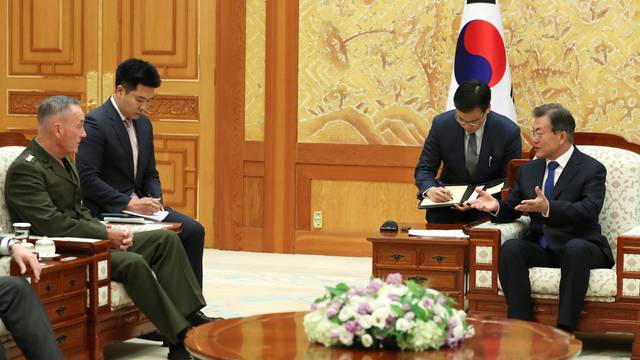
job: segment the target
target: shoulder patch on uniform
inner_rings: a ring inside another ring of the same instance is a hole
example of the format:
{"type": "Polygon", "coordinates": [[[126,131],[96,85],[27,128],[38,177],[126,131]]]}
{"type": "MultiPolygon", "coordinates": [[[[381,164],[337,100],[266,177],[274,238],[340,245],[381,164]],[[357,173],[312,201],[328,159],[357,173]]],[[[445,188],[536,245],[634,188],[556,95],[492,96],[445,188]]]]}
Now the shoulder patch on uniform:
{"type": "Polygon", "coordinates": [[[34,156],[30,154],[26,157],[26,161],[29,162],[33,160],[34,158],[34,156]]]}

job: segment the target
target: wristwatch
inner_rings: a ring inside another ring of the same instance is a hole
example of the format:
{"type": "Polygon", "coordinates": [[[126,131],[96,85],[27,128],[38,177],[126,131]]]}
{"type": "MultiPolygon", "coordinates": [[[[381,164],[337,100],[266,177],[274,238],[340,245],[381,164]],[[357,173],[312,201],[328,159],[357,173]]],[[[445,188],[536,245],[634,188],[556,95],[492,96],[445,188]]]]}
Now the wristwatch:
{"type": "Polygon", "coordinates": [[[12,249],[15,244],[16,244],[16,240],[14,239],[10,239],[7,244],[7,248],[9,253],[9,255],[13,255],[13,249],[12,249]]]}

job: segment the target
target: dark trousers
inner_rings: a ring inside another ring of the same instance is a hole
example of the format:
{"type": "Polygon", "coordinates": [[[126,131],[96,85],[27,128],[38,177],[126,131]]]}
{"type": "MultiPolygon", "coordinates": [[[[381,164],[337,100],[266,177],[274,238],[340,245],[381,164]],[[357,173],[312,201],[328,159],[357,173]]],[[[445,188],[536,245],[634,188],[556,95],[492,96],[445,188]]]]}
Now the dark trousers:
{"type": "Polygon", "coordinates": [[[561,269],[561,277],[559,293],[559,311],[556,326],[571,331],[575,329],[582,309],[589,282],[590,270],[596,268],[608,268],[610,264],[608,258],[596,244],[580,239],[572,239],[560,250],[555,252],[549,249],[544,249],[535,242],[519,239],[507,240],[501,247],[499,258],[499,274],[501,285],[507,301],[509,318],[533,321],[533,306],[531,296],[531,287],[528,269],[532,267],[552,267],[561,269]]]}
{"type": "MultiPolygon", "coordinates": [[[[26,280],[22,277],[4,276],[0,278],[0,317],[25,357],[30,360],[63,359],[54,335],[51,325],[44,308],[38,297],[26,280]]],[[[0,359],[6,359],[6,356],[0,345],[0,359]]]]}
{"type": "Polygon", "coordinates": [[[203,280],[203,257],[205,230],[201,224],[192,218],[172,209],[166,209],[169,210],[169,214],[164,221],[171,222],[177,222],[182,224],[182,231],[178,234],[181,240],[191,267],[202,290],[203,280]]]}

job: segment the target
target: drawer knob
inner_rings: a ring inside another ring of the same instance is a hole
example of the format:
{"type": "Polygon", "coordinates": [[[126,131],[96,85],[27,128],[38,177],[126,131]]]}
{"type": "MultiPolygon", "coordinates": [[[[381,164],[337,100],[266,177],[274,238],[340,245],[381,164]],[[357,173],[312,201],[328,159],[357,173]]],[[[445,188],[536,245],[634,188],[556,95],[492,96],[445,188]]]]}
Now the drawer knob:
{"type": "Polygon", "coordinates": [[[415,275],[417,276],[410,276],[409,275],[408,280],[411,280],[417,283],[421,283],[427,281],[428,279],[427,277],[419,276],[415,275]]]}
{"type": "Polygon", "coordinates": [[[396,262],[404,258],[405,256],[401,254],[395,253],[388,256],[396,262]]]}
{"type": "Polygon", "coordinates": [[[437,255],[432,257],[433,260],[438,263],[442,263],[447,260],[447,256],[437,255]]]}
{"type": "Polygon", "coordinates": [[[62,317],[66,311],[67,309],[66,307],[63,306],[59,307],[56,311],[57,315],[60,317],[62,317]]]}
{"type": "Polygon", "coordinates": [[[69,283],[71,286],[75,286],[77,284],[77,280],[75,279],[71,279],[69,282],[69,283]]]}
{"type": "Polygon", "coordinates": [[[67,337],[66,335],[61,335],[57,337],[56,340],[58,344],[62,344],[66,341],[67,337]]]}
{"type": "Polygon", "coordinates": [[[53,291],[54,287],[53,285],[49,284],[45,286],[45,292],[47,293],[51,293],[53,291]]]}

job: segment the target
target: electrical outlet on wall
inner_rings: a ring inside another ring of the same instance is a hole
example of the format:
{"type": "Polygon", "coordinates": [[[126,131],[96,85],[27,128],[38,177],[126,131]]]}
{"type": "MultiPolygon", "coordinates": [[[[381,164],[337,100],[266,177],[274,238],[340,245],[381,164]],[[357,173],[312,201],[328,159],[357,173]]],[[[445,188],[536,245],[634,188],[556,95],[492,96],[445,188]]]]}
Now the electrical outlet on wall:
{"type": "Polygon", "coordinates": [[[317,229],[321,229],[323,225],[323,218],[322,211],[314,211],[313,216],[313,228],[317,229]]]}

